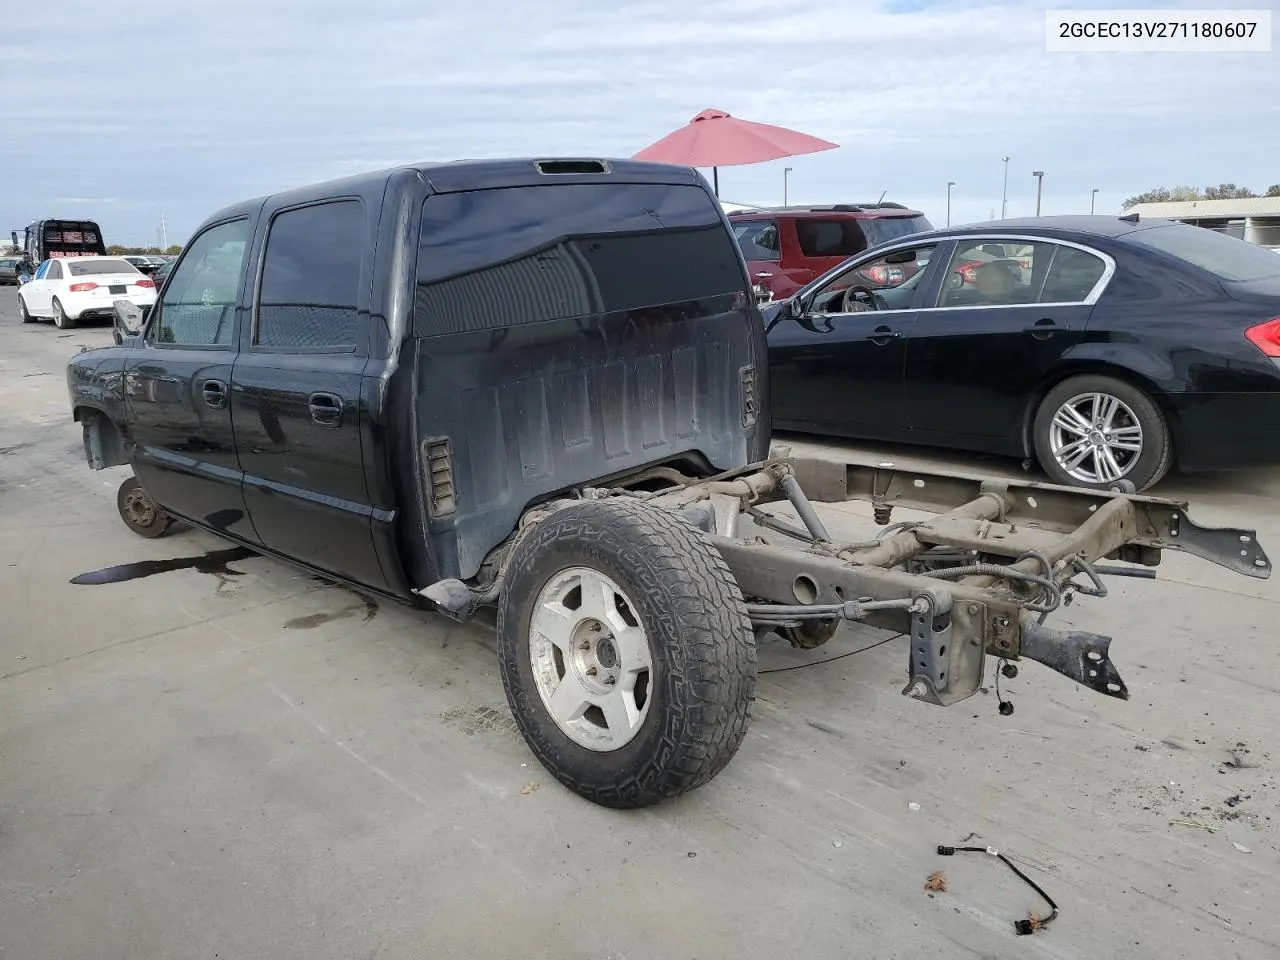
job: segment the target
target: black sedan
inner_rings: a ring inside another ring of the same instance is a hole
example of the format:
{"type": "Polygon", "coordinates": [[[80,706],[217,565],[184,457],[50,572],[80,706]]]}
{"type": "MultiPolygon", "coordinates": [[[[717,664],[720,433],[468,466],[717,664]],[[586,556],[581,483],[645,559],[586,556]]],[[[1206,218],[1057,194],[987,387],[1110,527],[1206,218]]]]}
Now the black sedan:
{"type": "Polygon", "coordinates": [[[780,430],[923,444],[1037,459],[1055,483],[1109,489],[1132,483],[1139,491],[1157,483],[1173,464],[1192,472],[1280,462],[1280,258],[1267,249],[1199,227],[1135,216],[1030,218],[932,231],[878,246],[840,265],[793,295],[763,308],[769,338],[773,426],[780,430]],[[905,276],[897,285],[875,285],[868,278],[905,276]],[[914,265],[914,270],[874,270],[898,264],[914,265]]]}

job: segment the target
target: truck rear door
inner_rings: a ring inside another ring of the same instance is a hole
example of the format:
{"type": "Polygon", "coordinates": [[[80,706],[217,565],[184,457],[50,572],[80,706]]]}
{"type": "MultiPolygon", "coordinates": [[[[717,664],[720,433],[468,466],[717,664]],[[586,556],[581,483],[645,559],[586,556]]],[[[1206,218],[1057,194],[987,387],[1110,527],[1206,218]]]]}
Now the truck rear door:
{"type": "Polygon", "coordinates": [[[361,431],[369,427],[369,413],[361,399],[361,382],[367,362],[367,322],[372,254],[380,198],[344,197],[280,209],[262,219],[257,244],[263,250],[251,324],[242,334],[241,352],[233,374],[232,406],[237,448],[244,473],[244,497],[255,528],[266,547],[343,578],[378,589],[386,587],[370,533],[372,510],[361,445],[361,431]]]}

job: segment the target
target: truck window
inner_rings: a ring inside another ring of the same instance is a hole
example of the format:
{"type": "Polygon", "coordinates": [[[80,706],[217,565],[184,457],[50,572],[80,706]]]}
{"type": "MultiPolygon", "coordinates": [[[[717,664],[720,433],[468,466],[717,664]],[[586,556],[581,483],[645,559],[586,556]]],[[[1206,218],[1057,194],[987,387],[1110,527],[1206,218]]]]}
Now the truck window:
{"type": "Polygon", "coordinates": [[[241,219],[213,226],[193,240],[164,288],[159,317],[153,334],[155,342],[186,345],[228,345],[233,342],[235,327],[235,309],[248,238],[248,221],[241,219]]]}
{"type": "Polygon", "coordinates": [[[421,337],[455,334],[606,313],[683,304],[692,316],[729,309],[706,301],[734,294],[748,295],[747,283],[735,241],[720,218],[719,209],[707,193],[696,186],[616,184],[560,184],[481,190],[430,196],[424,203],[418,253],[414,332],[421,337]]]}
{"type": "Polygon", "coordinates": [[[342,200],[285,211],[273,219],[268,236],[258,306],[256,343],[262,346],[281,348],[354,348],[356,344],[358,297],[365,226],[363,204],[358,200],[342,200]]]}

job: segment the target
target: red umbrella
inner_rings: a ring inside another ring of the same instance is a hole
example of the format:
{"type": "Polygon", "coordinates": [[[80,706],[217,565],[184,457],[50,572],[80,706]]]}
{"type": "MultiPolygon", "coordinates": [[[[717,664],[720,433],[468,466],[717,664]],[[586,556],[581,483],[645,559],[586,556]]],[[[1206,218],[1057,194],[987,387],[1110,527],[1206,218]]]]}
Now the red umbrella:
{"type": "Polygon", "coordinates": [[[837,144],[782,127],[737,119],[720,109],[706,109],[693,118],[689,123],[636,154],[632,159],[671,163],[695,167],[712,167],[715,187],[718,196],[718,167],[758,163],[789,156],[818,152],[836,148],[837,144]]]}

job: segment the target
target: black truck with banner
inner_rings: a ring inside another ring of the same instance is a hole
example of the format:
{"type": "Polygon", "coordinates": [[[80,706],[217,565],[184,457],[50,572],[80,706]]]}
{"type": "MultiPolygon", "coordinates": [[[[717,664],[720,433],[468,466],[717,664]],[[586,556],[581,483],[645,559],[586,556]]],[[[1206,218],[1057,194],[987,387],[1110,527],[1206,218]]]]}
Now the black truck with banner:
{"type": "Polygon", "coordinates": [[[106,255],[106,247],[98,224],[93,220],[46,219],[34,221],[25,227],[20,239],[17,229],[10,232],[13,246],[17,248],[28,273],[32,273],[37,266],[46,260],[62,257],[101,256],[106,255]]]}

